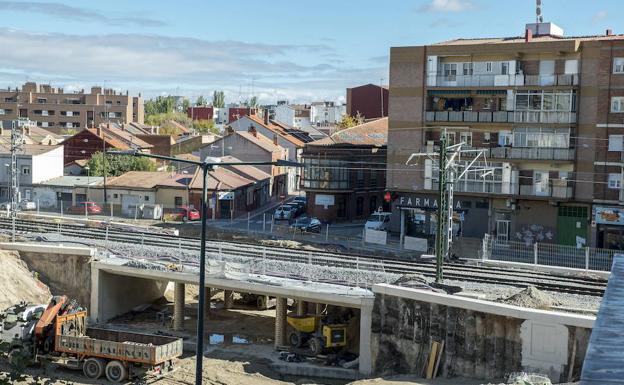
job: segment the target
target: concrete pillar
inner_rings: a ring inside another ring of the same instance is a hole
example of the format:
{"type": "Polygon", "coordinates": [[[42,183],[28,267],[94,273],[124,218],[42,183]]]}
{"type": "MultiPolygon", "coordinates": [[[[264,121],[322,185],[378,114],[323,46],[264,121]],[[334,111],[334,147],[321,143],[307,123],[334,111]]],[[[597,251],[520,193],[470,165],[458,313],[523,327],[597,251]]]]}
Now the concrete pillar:
{"type": "Polygon", "coordinates": [[[364,375],[370,375],[372,372],[372,359],[371,344],[372,322],[373,301],[369,303],[364,303],[360,311],[360,330],[359,353],[359,372],[364,375]]]}
{"type": "Polygon", "coordinates": [[[180,331],[184,330],[184,320],[185,298],[185,284],[181,283],[175,283],[174,292],[174,312],[173,329],[176,331],[180,331]]]}
{"type": "Polygon", "coordinates": [[[301,300],[297,300],[297,305],[296,314],[300,316],[305,315],[307,311],[307,305],[305,301],[301,300]]]}
{"type": "Polygon", "coordinates": [[[233,292],[230,290],[224,290],[224,309],[231,309],[233,304],[233,292]]]}
{"type": "Polygon", "coordinates": [[[211,294],[211,288],[209,287],[204,287],[205,304],[204,309],[204,319],[209,319],[211,311],[210,312],[211,294]]]}
{"type": "Polygon", "coordinates": [[[274,342],[276,350],[279,346],[284,346],[286,343],[286,327],[287,298],[281,297],[276,297],[276,308],[275,331],[275,338],[274,342]]]}
{"type": "Polygon", "coordinates": [[[315,306],[315,313],[316,315],[320,315],[323,309],[323,305],[319,303],[316,303],[315,306]]]}

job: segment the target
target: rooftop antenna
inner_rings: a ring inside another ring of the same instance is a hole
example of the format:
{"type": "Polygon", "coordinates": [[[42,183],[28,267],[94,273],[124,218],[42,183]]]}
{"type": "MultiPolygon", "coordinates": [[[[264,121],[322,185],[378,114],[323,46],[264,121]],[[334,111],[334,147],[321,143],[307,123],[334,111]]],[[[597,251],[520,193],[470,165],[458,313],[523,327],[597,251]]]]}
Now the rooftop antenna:
{"type": "Polygon", "coordinates": [[[543,18],[541,10],[542,2],[542,0],[536,0],[536,23],[541,23],[543,22],[543,18]]]}

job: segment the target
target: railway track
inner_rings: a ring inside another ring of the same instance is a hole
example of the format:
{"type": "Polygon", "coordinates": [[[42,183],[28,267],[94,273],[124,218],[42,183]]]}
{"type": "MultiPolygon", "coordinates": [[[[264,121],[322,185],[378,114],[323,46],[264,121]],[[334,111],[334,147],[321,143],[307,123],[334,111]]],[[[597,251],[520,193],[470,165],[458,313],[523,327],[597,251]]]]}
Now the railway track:
{"type": "MultiPolygon", "coordinates": [[[[254,258],[263,258],[275,261],[306,263],[323,266],[349,268],[364,271],[378,271],[403,275],[408,274],[419,274],[429,278],[435,277],[435,265],[429,262],[419,261],[409,261],[386,258],[382,259],[371,256],[291,249],[273,246],[262,246],[239,242],[212,241],[207,241],[207,252],[221,255],[254,258]]],[[[445,263],[445,279],[523,287],[532,285],[542,290],[597,296],[603,296],[607,281],[599,278],[569,276],[523,270],[476,266],[457,263],[445,263]]],[[[138,232],[109,228],[88,227],[81,224],[60,224],[51,222],[24,220],[16,221],[16,230],[26,234],[60,233],[64,236],[97,241],[117,242],[191,251],[199,251],[199,239],[169,235],[138,232]]],[[[11,220],[0,217],[0,229],[11,230],[11,220]]],[[[188,258],[183,262],[194,263],[197,259],[188,258]]]]}

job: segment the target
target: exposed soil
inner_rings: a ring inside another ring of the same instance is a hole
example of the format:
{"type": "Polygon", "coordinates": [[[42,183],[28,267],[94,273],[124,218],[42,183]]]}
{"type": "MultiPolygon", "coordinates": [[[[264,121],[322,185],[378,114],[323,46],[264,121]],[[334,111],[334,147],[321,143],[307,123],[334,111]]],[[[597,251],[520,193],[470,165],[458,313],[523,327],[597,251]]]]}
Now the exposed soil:
{"type": "Polygon", "coordinates": [[[38,304],[47,304],[51,296],[50,290],[47,286],[37,279],[37,274],[29,270],[25,262],[21,260],[17,252],[0,250],[0,310],[3,310],[22,301],[38,304]]]}

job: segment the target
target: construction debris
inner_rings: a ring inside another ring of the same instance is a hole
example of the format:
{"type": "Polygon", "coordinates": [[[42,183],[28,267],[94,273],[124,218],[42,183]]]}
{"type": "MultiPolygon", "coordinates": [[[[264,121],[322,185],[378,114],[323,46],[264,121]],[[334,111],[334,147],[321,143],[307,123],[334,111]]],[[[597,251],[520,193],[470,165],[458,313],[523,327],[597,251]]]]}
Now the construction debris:
{"type": "Polygon", "coordinates": [[[552,297],[542,292],[533,286],[529,286],[520,292],[500,301],[504,303],[517,306],[534,308],[538,309],[547,310],[556,304],[552,297]]]}
{"type": "Polygon", "coordinates": [[[547,376],[539,374],[533,373],[517,372],[519,373],[511,373],[508,378],[507,384],[518,385],[552,385],[551,380],[547,376]]]}

